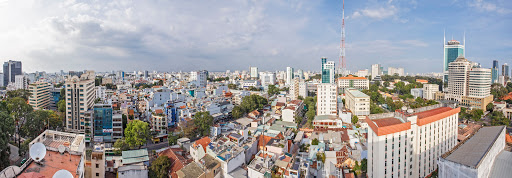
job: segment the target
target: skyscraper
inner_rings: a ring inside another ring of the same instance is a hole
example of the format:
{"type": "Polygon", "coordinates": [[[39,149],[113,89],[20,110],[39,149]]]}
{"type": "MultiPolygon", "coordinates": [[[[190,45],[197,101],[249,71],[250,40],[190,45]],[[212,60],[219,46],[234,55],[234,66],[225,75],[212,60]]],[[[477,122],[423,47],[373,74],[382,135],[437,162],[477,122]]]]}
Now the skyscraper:
{"type": "Polygon", "coordinates": [[[322,83],[329,83],[334,84],[335,82],[335,65],[334,61],[327,61],[326,62],[327,58],[321,58],[322,66],[322,73],[321,77],[322,79],[322,83]]]}
{"type": "Polygon", "coordinates": [[[15,81],[15,76],[18,75],[22,75],[22,65],[21,61],[14,61],[10,60],[6,62],[5,62],[3,66],[4,79],[3,83],[5,87],[6,86],[10,83],[14,83],[15,81]]]}
{"type": "Polygon", "coordinates": [[[498,78],[499,74],[498,72],[499,70],[498,68],[499,64],[498,66],[498,62],[497,60],[493,60],[492,75],[492,83],[496,83],[498,82],[498,78]]]}
{"type": "Polygon", "coordinates": [[[251,79],[258,79],[259,76],[257,75],[259,75],[258,71],[258,67],[250,67],[250,75],[251,79]]]}
{"type": "Polygon", "coordinates": [[[465,52],[464,50],[465,46],[465,44],[460,45],[462,44],[458,41],[454,40],[453,39],[447,42],[446,41],[445,37],[444,40],[444,59],[443,68],[444,78],[443,82],[445,82],[445,84],[448,80],[448,64],[454,61],[460,56],[464,56],[465,52]]]}
{"type": "Polygon", "coordinates": [[[198,88],[206,87],[207,83],[207,79],[209,74],[208,75],[208,71],[204,70],[200,71],[192,71],[190,74],[190,81],[193,82],[195,81],[198,88]]]}
{"type": "Polygon", "coordinates": [[[382,68],[380,64],[373,64],[371,67],[371,78],[372,80],[376,77],[381,75],[382,73],[382,68]]]}
{"type": "Polygon", "coordinates": [[[94,140],[100,140],[104,142],[113,142],[112,133],[113,135],[113,110],[111,105],[109,104],[95,104],[93,108],[94,113],[93,118],[94,123],[93,124],[93,130],[94,140]]]}
{"type": "Polygon", "coordinates": [[[291,85],[293,84],[294,73],[294,69],[291,67],[287,67],[286,70],[286,85],[290,86],[291,85]]]}
{"type": "Polygon", "coordinates": [[[87,112],[92,112],[92,108],[94,104],[96,98],[95,87],[95,76],[94,71],[88,71],[79,78],[78,76],[74,76],[65,82],[66,104],[66,130],[70,132],[85,133],[88,129],[90,134],[91,122],[91,118],[89,117],[87,112]]]}
{"type": "Polygon", "coordinates": [[[502,66],[502,76],[506,76],[504,77],[508,79],[509,75],[509,67],[507,63],[504,63],[502,66]]]}

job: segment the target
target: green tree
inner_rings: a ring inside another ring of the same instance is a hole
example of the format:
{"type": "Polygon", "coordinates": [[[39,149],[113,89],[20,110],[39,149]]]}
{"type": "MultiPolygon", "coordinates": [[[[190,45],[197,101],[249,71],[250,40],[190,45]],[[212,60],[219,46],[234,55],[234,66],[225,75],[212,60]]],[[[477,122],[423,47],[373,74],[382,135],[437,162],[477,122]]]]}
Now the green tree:
{"type": "Polygon", "coordinates": [[[18,90],[7,91],[6,95],[7,95],[8,98],[14,98],[18,97],[23,98],[26,102],[31,94],[28,90],[22,89],[16,89],[18,90]]]}
{"type": "Polygon", "coordinates": [[[385,87],[389,87],[390,86],[390,82],[386,81],[383,83],[384,88],[385,87]]]}
{"type": "Polygon", "coordinates": [[[126,151],[130,149],[130,145],[123,139],[120,139],[116,140],[116,141],[113,146],[115,148],[114,150],[114,154],[119,155],[123,154],[122,153],[122,151],[126,151]]]}
{"type": "Polygon", "coordinates": [[[492,112],[491,117],[491,125],[496,126],[503,125],[508,126],[510,124],[510,120],[504,116],[502,112],[498,111],[494,111],[496,112],[492,112]]]}
{"type": "Polygon", "coordinates": [[[244,112],[242,108],[240,107],[242,106],[234,106],[232,112],[232,117],[236,119],[241,118],[244,114],[244,112]]]}
{"type": "Polygon", "coordinates": [[[361,171],[363,172],[367,172],[367,159],[365,158],[366,159],[362,159],[361,162],[361,171]]]}
{"type": "Polygon", "coordinates": [[[169,147],[170,146],[177,144],[177,141],[180,137],[177,135],[171,135],[170,133],[168,140],[169,147]]]}
{"type": "Polygon", "coordinates": [[[311,141],[311,145],[318,145],[319,144],[319,140],[316,138],[315,138],[311,141]]]}
{"type": "Polygon", "coordinates": [[[25,122],[26,123],[21,126],[21,135],[24,137],[34,138],[38,136],[45,128],[46,127],[47,119],[49,119],[49,112],[47,112],[43,110],[36,110],[36,111],[29,113],[26,118],[25,122]]]}
{"type": "Polygon", "coordinates": [[[100,86],[102,83],[102,78],[104,78],[100,76],[96,76],[95,79],[95,86],[100,86]]]}
{"type": "Polygon", "coordinates": [[[156,160],[151,163],[150,170],[151,174],[150,172],[151,177],[161,178],[165,178],[169,177],[169,170],[172,164],[170,159],[166,156],[159,156],[156,160]]]}
{"type": "Polygon", "coordinates": [[[491,111],[492,112],[494,107],[493,103],[489,103],[489,105],[488,103],[486,107],[487,111],[491,111]]]}
{"type": "MultiPolygon", "coordinates": [[[[18,138],[19,136],[20,132],[20,128],[22,124],[20,121],[24,121],[26,117],[33,109],[30,105],[28,105],[24,99],[19,97],[14,97],[16,98],[10,98],[7,102],[7,107],[10,114],[15,120],[14,122],[15,124],[15,132],[18,134],[18,138]]],[[[19,138],[17,139],[18,147],[22,146],[21,145],[20,140],[19,138]]]]}
{"type": "Polygon", "coordinates": [[[228,84],[228,88],[231,89],[237,89],[237,85],[235,84],[228,84]]]}
{"type": "Polygon", "coordinates": [[[483,110],[479,109],[474,109],[470,111],[470,115],[472,120],[476,121],[480,121],[481,118],[483,114],[483,110]]]}
{"type": "Polygon", "coordinates": [[[149,128],[148,123],[138,120],[134,120],[128,124],[126,129],[124,133],[125,133],[125,138],[127,143],[132,147],[139,147],[145,144],[148,138],[149,140],[150,136],[150,132],[149,128]]]}
{"type": "Polygon", "coordinates": [[[65,100],[66,90],[65,88],[61,88],[60,93],[59,102],[61,100],[65,100]]]}
{"type": "Polygon", "coordinates": [[[128,119],[126,115],[124,114],[122,114],[122,126],[123,130],[127,130],[126,129],[128,123],[128,119]]]}
{"type": "Polygon", "coordinates": [[[210,131],[210,126],[213,125],[213,118],[208,111],[204,112],[198,112],[193,116],[194,118],[194,125],[196,126],[198,133],[202,135],[203,136],[208,136],[210,131]]]}
{"type": "Polygon", "coordinates": [[[0,112],[0,169],[2,170],[10,165],[9,161],[10,149],[8,145],[10,138],[14,133],[14,121],[13,117],[9,115],[5,112],[0,112]]]}
{"type": "Polygon", "coordinates": [[[269,85],[268,88],[267,92],[269,96],[274,96],[272,95],[278,94],[280,93],[279,88],[278,88],[274,85],[269,85]]]}
{"type": "Polygon", "coordinates": [[[355,115],[353,115],[351,120],[352,124],[356,124],[358,121],[358,117],[355,115]]]}
{"type": "Polygon", "coordinates": [[[64,113],[65,113],[66,109],[66,105],[65,100],[59,100],[57,104],[58,110],[59,112],[64,113]]]}

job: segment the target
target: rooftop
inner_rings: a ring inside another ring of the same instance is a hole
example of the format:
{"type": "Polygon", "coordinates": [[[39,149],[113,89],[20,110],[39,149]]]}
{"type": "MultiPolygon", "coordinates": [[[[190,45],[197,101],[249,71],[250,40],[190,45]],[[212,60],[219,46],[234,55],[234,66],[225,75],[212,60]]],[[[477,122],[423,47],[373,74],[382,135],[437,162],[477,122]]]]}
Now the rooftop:
{"type": "Polygon", "coordinates": [[[379,127],[384,127],[394,125],[403,123],[402,122],[402,121],[396,118],[382,118],[384,119],[379,119],[371,120],[379,127]]]}
{"type": "Polygon", "coordinates": [[[139,150],[134,150],[124,151],[122,152],[123,164],[129,164],[138,163],[142,162],[149,161],[148,153],[147,149],[141,149],[139,150]]]}
{"type": "Polygon", "coordinates": [[[463,144],[458,147],[453,148],[456,149],[448,154],[442,156],[447,160],[468,166],[473,168],[477,168],[489,150],[494,144],[499,136],[504,130],[505,126],[493,126],[491,127],[485,127],[481,128],[478,132],[463,144]]]}
{"type": "Polygon", "coordinates": [[[354,77],[353,75],[349,75],[345,77],[341,77],[337,79],[344,80],[366,80],[366,78],[364,77],[354,77]]]}
{"type": "Polygon", "coordinates": [[[353,96],[358,98],[369,97],[369,96],[358,90],[354,90],[356,89],[352,90],[348,90],[349,94],[350,92],[352,96],[353,94],[353,96]]]}
{"type": "Polygon", "coordinates": [[[512,166],[512,152],[507,151],[503,151],[497,155],[495,159],[494,163],[491,169],[490,176],[488,177],[499,178],[503,178],[510,177],[511,174],[512,176],[512,169],[510,169],[512,166]]]}
{"type": "Polygon", "coordinates": [[[47,150],[46,155],[42,162],[42,165],[33,162],[21,173],[28,173],[35,172],[40,174],[46,177],[51,177],[58,171],[63,169],[68,171],[74,175],[74,177],[78,177],[76,173],[80,163],[81,157],[80,155],[71,155],[67,152],[63,154],[61,154],[58,152],[47,150]]]}

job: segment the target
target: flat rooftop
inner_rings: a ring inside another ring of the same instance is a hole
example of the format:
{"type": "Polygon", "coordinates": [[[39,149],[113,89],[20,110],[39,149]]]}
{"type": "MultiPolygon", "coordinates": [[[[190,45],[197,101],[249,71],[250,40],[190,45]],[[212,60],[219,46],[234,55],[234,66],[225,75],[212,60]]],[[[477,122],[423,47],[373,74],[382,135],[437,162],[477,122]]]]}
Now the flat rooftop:
{"type": "Polygon", "coordinates": [[[441,107],[437,108],[421,112],[415,113],[412,115],[416,115],[418,119],[420,119],[435,115],[452,110],[452,108],[448,107],[441,107]]]}
{"type": "Polygon", "coordinates": [[[358,98],[369,97],[369,96],[358,90],[350,90],[347,92],[350,92],[353,96],[358,98]]]}
{"type": "Polygon", "coordinates": [[[79,165],[81,159],[81,155],[71,155],[67,152],[61,154],[58,152],[47,150],[46,155],[42,162],[42,165],[38,164],[39,163],[32,162],[22,173],[36,172],[47,177],[51,177],[58,171],[62,169],[66,170],[73,174],[75,178],[77,178],[76,172],[79,165]]]}
{"type": "Polygon", "coordinates": [[[454,162],[474,168],[478,167],[481,161],[496,141],[499,136],[502,132],[505,126],[494,126],[490,127],[485,127],[481,128],[478,132],[463,144],[446,157],[444,159],[454,162]]]}
{"type": "Polygon", "coordinates": [[[496,178],[507,178],[511,176],[509,175],[512,175],[512,165],[512,152],[507,151],[504,151],[500,152],[496,157],[494,163],[492,167],[491,172],[489,177],[496,178]]]}

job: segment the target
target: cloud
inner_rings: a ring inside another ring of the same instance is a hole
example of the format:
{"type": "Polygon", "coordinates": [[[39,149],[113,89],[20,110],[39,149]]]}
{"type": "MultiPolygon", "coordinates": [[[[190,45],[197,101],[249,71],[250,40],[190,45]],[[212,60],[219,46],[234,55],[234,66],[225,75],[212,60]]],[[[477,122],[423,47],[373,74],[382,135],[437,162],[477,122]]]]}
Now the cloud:
{"type": "Polygon", "coordinates": [[[394,16],[397,14],[398,10],[395,6],[391,5],[390,6],[384,7],[370,8],[366,8],[361,10],[355,11],[352,15],[353,18],[355,18],[363,16],[379,20],[389,18],[394,16]]]}
{"type": "Polygon", "coordinates": [[[508,14],[512,12],[510,9],[507,9],[500,5],[482,0],[475,0],[469,2],[469,6],[475,8],[480,11],[485,12],[496,12],[499,14],[508,14]]]}

